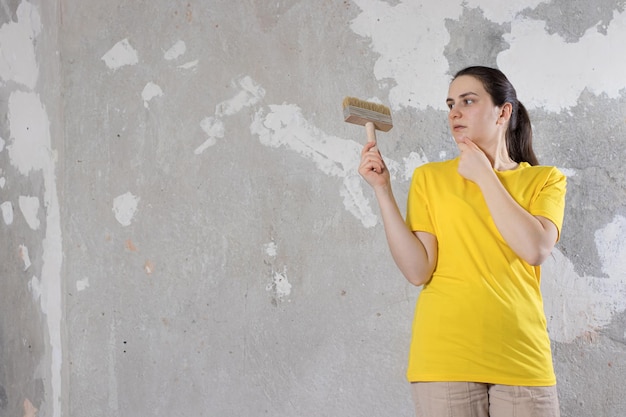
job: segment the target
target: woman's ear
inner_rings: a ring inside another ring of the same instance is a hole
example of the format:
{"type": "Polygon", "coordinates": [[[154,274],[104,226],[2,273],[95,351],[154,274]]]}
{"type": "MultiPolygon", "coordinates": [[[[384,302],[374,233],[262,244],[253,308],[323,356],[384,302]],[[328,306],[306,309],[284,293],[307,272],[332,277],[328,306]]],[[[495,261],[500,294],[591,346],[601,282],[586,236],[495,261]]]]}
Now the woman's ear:
{"type": "Polygon", "coordinates": [[[512,106],[511,103],[507,102],[500,108],[500,115],[499,113],[498,123],[505,123],[509,121],[511,117],[512,110],[512,106]]]}

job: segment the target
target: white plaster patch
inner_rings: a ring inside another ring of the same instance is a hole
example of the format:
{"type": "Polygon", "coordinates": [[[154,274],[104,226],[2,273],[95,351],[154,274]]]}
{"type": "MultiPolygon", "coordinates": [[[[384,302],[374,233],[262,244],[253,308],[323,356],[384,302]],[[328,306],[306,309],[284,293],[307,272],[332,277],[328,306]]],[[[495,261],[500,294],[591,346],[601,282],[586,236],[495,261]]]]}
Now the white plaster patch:
{"type": "Polygon", "coordinates": [[[186,52],[186,45],[184,41],[180,40],[179,40],[171,47],[164,53],[164,59],[169,61],[170,60],[175,60],[186,52]]]}
{"type": "Polygon", "coordinates": [[[216,105],[215,115],[204,118],[201,122],[201,127],[208,136],[207,140],[194,150],[194,154],[198,155],[217,143],[217,139],[223,138],[225,134],[225,130],[222,118],[225,116],[231,116],[246,108],[257,104],[265,95],[265,90],[253,80],[248,75],[238,80],[232,82],[232,85],[240,90],[235,96],[228,100],[222,101],[216,105]]]}
{"type": "Polygon", "coordinates": [[[277,246],[275,242],[270,242],[266,244],[265,243],[264,247],[266,254],[271,257],[274,258],[277,256],[277,246]]]}
{"type": "Polygon", "coordinates": [[[481,8],[486,19],[498,23],[504,23],[513,20],[517,14],[525,9],[533,9],[542,3],[546,3],[546,0],[526,0],[510,1],[504,2],[500,0],[466,0],[465,3],[467,8],[481,8]]]}
{"type": "Polygon", "coordinates": [[[30,89],[34,89],[38,78],[39,70],[37,65],[34,45],[32,39],[38,35],[41,31],[41,20],[37,8],[29,2],[22,1],[18,7],[17,12],[17,22],[9,22],[0,27],[0,79],[7,81],[12,81],[24,85],[30,89]]]}
{"type": "Polygon", "coordinates": [[[265,95],[265,90],[253,80],[250,76],[246,76],[233,83],[234,87],[240,88],[240,91],[231,99],[221,102],[216,106],[215,115],[217,117],[229,116],[237,113],[246,107],[250,107],[258,103],[265,95]]]}
{"type": "Polygon", "coordinates": [[[14,91],[9,95],[8,106],[9,110],[8,115],[11,136],[13,140],[7,147],[11,164],[17,168],[21,174],[26,175],[32,170],[46,170],[50,168],[53,156],[50,146],[49,118],[37,94],[33,92],[14,91]]]}
{"type": "Polygon", "coordinates": [[[599,33],[596,27],[590,27],[577,43],[569,43],[557,34],[547,34],[544,21],[519,19],[512,21],[510,33],[503,36],[510,47],[498,55],[497,64],[507,75],[520,93],[520,100],[528,107],[544,108],[546,111],[559,112],[575,106],[582,91],[586,89],[598,95],[604,93],[610,98],[619,98],[621,93],[626,87],[626,59],[617,59],[616,53],[626,36],[626,10],[621,13],[615,11],[606,35],[599,33]],[[540,66],[520,66],[519,62],[542,62],[540,66]]]}
{"type": "Polygon", "coordinates": [[[217,143],[217,139],[224,137],[225,133],[225,129],[223,121],[214,117],[210,116],[205,118],[201,121],[200,125],[202,129],[208,136],[207,140],[204,143],[194,150],[194,154],[198,155],[205,151],[209,147],[213,146],[217,143]]]}
{"type": "Polygon", "coordinates": [[[0,208],[4,222],[7,226],[12,224],[14,219],[13,206],[11,202],[10,201],[6,201],[1,204],[0,203],[0,208]]]}
{"type": "Polygon", "coordinates": [[[136,196],[129,192],[116,197],[113,202],[113,211],[115,215],[116,220],[123,226],[129,226],[137,210],[140,198],[136,196]]]}
{"type": "Polygon", "coordinates": [[[31,265],[31,260],[30,260],[28,248],[24,245],[19,245],[19,247],[18,251],[20,259],[22,260],[24,265],[24,269],[22,270],[26,271],[31,265]]]}
{"type": "Polygon", "coordinates": [[[84,278],[84,279],[76,281],[76,288],[78,292],[80,292],[86,290],[90,286],[88,278],[84,278]]]}
{"type": "Polygon", "coordinates": [[[181,65],[177,66],[177,68],[186,70],[196,68],[199,62],[198,60],[194,60],[181,65]]]}
{"type": "Polygon", "coordinates": [[[110,69],[116,70],[124,66],[137,64],[139,62],[137,52],[129,43],[128,39],[123,39],[117,43],[104,55],[101,58],[110,69]]]}
{"type": "Polygon", "coordinates": [[[144,102],[144,107],[147,108],[149,107],[148,102],[156,97],[163,96],[163,92],[160,86],[152,82],[148,82],[144,88],[142,92],[142,98],[144,102]]]}
{"type": "MultiPolygon", "coordinates": [[[[595,236],[595,241],[600,259],[603,264],[603,272],[612,277],[622,277],[623,283],[626,283],[626,218],[622,216],[616,216],[614,220],[603,229],[596,231],[595,236]]],[[[624,302],[626,306],[626,297],[624,302]]],[[[626,290],[625,286],[622,290],[626,290]]]]}
{"type": "Polygon", "coordinates": [[[421,155],[416,152],[410,152],[409,157],[407,158],[403,158],[405,166],[405,169],[403,173],[403,179],[406,181],[410,181],[413,175],[414,170],[418,167],[427,163],[428,161],[426,156],[422,151],[421,155]]]}
{"type": "Polygon", "coordinates": [[[544,305],[551,339],[564,343],[569,343],[589,332],[593,332],[611,322],[613,316],[626,310],[626,241],[623,237],[626,233],[626,218],[617,215],[614,221],[595,233],[596,246],[607,277],[578,276],[572,263],[559,251],[555,249],[543,266],[542,289],[544,293],[544,305]]]}
{"type": "Polygon", "coordinates": [[[5,140],[0,137],[0,152],[1,152],[4,150],[5,142],[6,144],[5,140]]]}
{"type": "Polygon", "coordinates": [[[20,196],[18,203],[20,209],[27,223],[32,230],[38,230],[40,225],[40,221],[38,215],[40,204],[39,198],[31,196],[20,196]]]}
{"type": "Polygon", "coordinates": [[[376,78],[385,83],[390,82],[389,101],[392,108],[413,107],[420,109],[433,108],[445,108],[445,96],[450,78],[447,74],[449,66],[444,54],[444,47],[451,39],[445,25],[445,19],[458,19],[463,11],[462,2],[447,2],[444,8],[440,2],[412,1],[402,1],[395,6],[379,0],[354,0],[363,11],[350,24],[351,29],[357,34],[371,39],[371,49],[381,57],[376,61],[373,71],[376,78]]]}
{"type": "Polygon", "coordinates": [[[33,300],[38,301],[36,300],[41,300],[42,291],[42,287],[41,282],[36,276],[33,276],[29,282],[28,285],[29,290],[30,290],[33,297],[33,300]]]}
{"type": "Polygon", "coordinates": [[[575,105],[582,91],[586,89],[598,95],[604,93],[611,98],[618,98],[625,87],[626,59],[616,59],[615,52],[626,36],[626,11],[615,12],[605,35],[592,26],[577,43],[567,43],[557,34],[547,33],[544,21],[519,17],[519,12],[527,8],[534,8],[545,0],[527,0],[503,3],[498,0],[469,0],[465,2],[447,2],[444,8],[439,2],[402,0],[396,5],[377,0],[355,0],[354,3],[363,10],[349,25],[356,34],[371,39],[371,50],[379,55],[372,72],[383,88],[389,88],[389,100],[392,110],[410,106],[422,110],[430,107],[444,110],[444,100],[450,79],[449,66],[444,54],[444,49],[450,39],[445,23],[447,19],[458,20],[465,7],[472,8],[480,7],[486,18],[499,24],[511,23],[511,31],[503,37],[511,46],[498,55],[497,63],[516,87],[521,101],[529,108],[542,108],[548,111],[559,112],[575,105]],[[541,62],[542,65],[531,68],[520,66],[518,62],[541,62]]]}
{"type": "MultiPolygon", "coordinates": [[[[358,173],[358,165],[360,161],[360,153],[362,146],[355,142],[324,134],[304,118],[299,107],[291,103],[281,105],[270,105],[270,112],[266,115],[262,109],[257,112],[250,128],[252,133],[258,136],[260,141],[263,145],[275,148],[285,147],[300,154],[301,156],[314,162],[318,169],[330,176],[338,177],[343,179],[343,185],[340,192],[344,200],[344,205],[348,211],[361,221],[365,227],[374,227],[377,223],[377,216],[373,213],[368,200],[363,193],[362,182],[358,173]]],[[[393,165],[393,161],[387,160],[388,166],[393,165]]]]}
{"type": "MultiPolygon", "coordinates": [[[[61,401],[63,389],[61,378],[63,357],[61,324],[62,320],[61,269],[63,256],[60,217],[60,210],[57,193],[55,166],[56,152],[51,149],[49,118],[42,102],[33,90],[38,76],[38,64],[36,58],[21,60],[18,69],[21,74],[30,74],[29,80],[23,82],[27,90],[21,89],[12,91],[8,101],[8,118],[12,143],[7,147],[11,164],[16,167],[21,174],[26,175],[32,170],[41,170],[44,187],[43,205],[46,211],[46,222],[45,237],[42,241],[41,270],[41,282],[35,276],[29,285],[32,289],[35,300],[39,299],[42,312],[46,319],[49,346],[45,347],[49,354],[48,358],[41,366],[49,366],[52,406],[51,417],[61,417],[61,401]]],[[[29,48],[36,52],[35,42],[42,29],[38,11],[33,5],[26,1],[22,1],[17,12],[19,24],[26,22],[31,29],[29,37],[30,45],[24,45],[20,43],[10,43],[5,50],[4,44],[0,49],[2,54],[19,53],[21,48],[29,48]]]]}
{"type": "Polygon", "coordinates": [[[569,178],[573,177],[577,175],[577,170],[575,169],[558,167],[558,168],[565,176],[569,178]]]}
{"type": "Polygon", "coordinates": [[[0,177],[0,189],[3,189],[5,187],[6,183],[6,178],[4,177],[0,177]]]}
{"type": "Polygon", "coordinates": [[[291,294],[292,287],[287,278],[286,267],[282,273],[274,271],[272,282],[265,289],[274,293],[275,297],[279,300],[283,299],[291,294]]]}

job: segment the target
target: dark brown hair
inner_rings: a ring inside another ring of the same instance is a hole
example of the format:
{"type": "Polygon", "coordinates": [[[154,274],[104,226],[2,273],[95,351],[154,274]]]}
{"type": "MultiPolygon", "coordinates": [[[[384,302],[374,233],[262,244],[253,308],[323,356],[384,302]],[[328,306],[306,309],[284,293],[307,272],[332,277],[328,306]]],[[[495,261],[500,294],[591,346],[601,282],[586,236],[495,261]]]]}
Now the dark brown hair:
{"type": "Polygon", "coordinates": [[[507,131],[505,136],[507,149],[510,157],[516,162],[527,162],[531,165],[537,165],[539,164],[532,147],[532,129],[530,119],[527,111],[523,105],[517,98],[516,90],[507,78],[500,70],[488,67],[480,66],[471,66],[461,70],[455,74],[454,79],[460,76],[471,76],[479,80],[487,92],[491,97],[495,105],[501,106],[506,103],[510,103],[512,107],[512,111],[507,131]]]}

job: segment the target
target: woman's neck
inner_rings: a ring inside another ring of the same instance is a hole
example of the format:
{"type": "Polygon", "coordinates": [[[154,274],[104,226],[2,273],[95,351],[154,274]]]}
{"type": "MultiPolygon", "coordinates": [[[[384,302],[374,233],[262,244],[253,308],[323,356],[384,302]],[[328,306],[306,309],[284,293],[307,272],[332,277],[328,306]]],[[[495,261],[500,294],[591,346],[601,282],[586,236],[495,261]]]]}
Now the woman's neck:
{"type": "Polygon", "coordinates": [[[490,150],[488,147],[487,149],[481,148],[486,155],[490,162],[494,170],[499,171],[504,171],[511,170],[517,168],[518,163],[513,160],[509,155],[506,145],[505,140],[502,140],[493,145],[490,150]]]}

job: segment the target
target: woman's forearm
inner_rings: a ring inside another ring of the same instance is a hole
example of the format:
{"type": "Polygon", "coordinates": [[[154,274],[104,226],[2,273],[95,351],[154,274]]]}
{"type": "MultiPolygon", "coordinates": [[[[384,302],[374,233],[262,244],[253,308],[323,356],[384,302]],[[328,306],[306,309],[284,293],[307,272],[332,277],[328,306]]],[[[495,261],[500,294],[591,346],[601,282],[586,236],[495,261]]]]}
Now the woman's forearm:
{"type": "Polygon", "coordinates": [[[495,174],[485,179],[479,184],[491,215],[501,235],[514,252],[531,265],[540,265],[550,254],[556,242],[558,232],[555,226],[548,220],[535,217],[518,204],[507,191],[495,174]]]}
{"type": "Polygon", "coordinates": [[[399,210],[390,185],[374,189],[380,209],[386,236],[392,256],[396,264],[407,280],[417,286],[424,284],[429,280],[435,267],[437,254],[436,239],[431,235],[426,236],[426,243],[416,236],[407,226],[399,210]]]}

